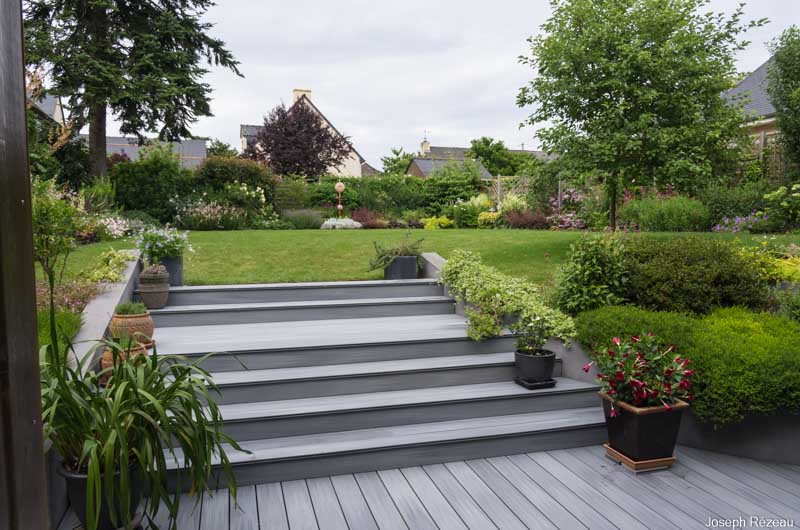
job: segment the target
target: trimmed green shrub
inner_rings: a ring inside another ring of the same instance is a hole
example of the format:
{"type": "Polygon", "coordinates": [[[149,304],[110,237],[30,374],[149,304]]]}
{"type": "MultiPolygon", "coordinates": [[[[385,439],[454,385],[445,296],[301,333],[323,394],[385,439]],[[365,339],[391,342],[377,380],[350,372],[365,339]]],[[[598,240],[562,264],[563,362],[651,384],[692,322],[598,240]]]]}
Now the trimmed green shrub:
{"type": "Polygon", "coordinates": [[[466,200],[480,192],[481,182],[481,173],[477,165],[473,162],[467,161],[460,163],[452,161],[447,163],[443,166],[434,170],[423,182],[426,210],[439,215],[444,207],[454,204],[459,200],[466,200]]]}
{"type": "Polygon", "coordinates": [[[632,306],[608,306],[581,313],[574,318],[577,330],[577,340],[583,345],[592,350],[603,347],[612,337],[630,337],[645,332],[651,332],[669,344],[675,344],[680,351],[686,351],[692,344],[691,336],[695,325],[695,319],[687,315],[664,311],[651,311],[632,306]]]}
{"type": "Polygon", "coordinates": [[[693,336],[695,347],[687,356],[693,361],[696,372],[694,412],[701,419],[721,425],[738,421],[748,414],[800,413],[800,324],[787,318],[761,313],[753,313],[741,308],[720,309],[697,323],[693,336]]]}
{"type": "Polygon", "coordinates": [[[480,214],[489,210],[492,205],[491,199],[485,194],[480,194],[471,198],[467,201],[457,203],[453,209],[454,221],[456,228],[477,228],[478,224],[478,218],[480,214]]]}
{"type": "Polygon", "coordinates": [[[287,210],[282,213],[283,219],[293,225],[295,229],[319,229],[323,222],[321,215],[318,211],[309,209],[302,209],[300,210],[287,210]]]}
{"type": "Polygon", "coordinates": [[[213,190],[219,191],[225,189],[226,184],[242,183],[254,188],[258,187],[262,189],[267,203],[272,203],[276,185],[274,177],[266,166],[252,160],[228,157],[209,157],[196,171],[197,184],[202,187],[208,187],[213,190]]]}
{"type": "Polygon", "coordinates": [[[629,201],[622,206],[619,213],[619,219],[621,224],[634,227],[644,231],[682,232],[706,230],[710,225],[710,218],[708,210],[699,200],[681,196],[674,196],[669,198],[647,197],[629,201]]]}
{"type": "Polygon", "coordinates": [[[307,203],[307,198],[308,188],[304,179],[284,178],[281,182],[277,184],[274,194],[274,201],[275,211],[279,213],[288,210],[298,210],[304,208],[307,203]]]}
{"type": "Polygon", "coordinates": [[[569,261],[562,267],[557,276],[555,296],[558,308],[570,314],[574,314],[606,305],[618,304],[623,301],[628,274],[626,269],[624,244],[620,238],[612,236],[587,236],[572,245],[569,261]]]}
{"type": "Polygon", "coordinates": [[[733,242],[697,237],[659,239],[647,237],[631,237],[626,243],[626,253],[629,278],[626,284],[624,298],[629,302],[648,309],[705,314],[717,307],[743,306],[753,308],[763,308],[768,298],[768,285],[756,262],[744,255],[733,242]]]}
{"type": "Polygon", "coordinates": [[[113,166],[110,172],[110,177],[116,189],[116,202],[125,209],[142,211],[163,222],[170,222],[176,213],[176,205],[174,201],[176,196],[185,196],[190,189],[193,182],[193,173],[189,170],[181,167],[177,156],[168,144],[155,144],[142,150],[138,161],[121,162],[113,166]]]}
{"type": "Polygon", "coordinates": [[[308,185],[305,199],[305,205],[316,208],[334,205],[338,204],[338,195],[335,189],[335,184],[340,181],[345,184],[345,189],[342,194],[342,203],[344,208],[349,211],[362,207],[357,187],[360,185],[357,178],[342,178],[327,176],[322,178],[320,182],[316,183],[312,183],[308,185]]]}
{"type": "Polygon", "coordinates": [[[736,186],[718,185],[711,186],[702,192],[700,197],[708,211],[711,224],[719,223],[724,218],[732,218],[750,215],[755,211],[761,210],[767,205],[764,196],[769,190],[769,185],[765,180],[755,182],[745,182],[736,186]]]}

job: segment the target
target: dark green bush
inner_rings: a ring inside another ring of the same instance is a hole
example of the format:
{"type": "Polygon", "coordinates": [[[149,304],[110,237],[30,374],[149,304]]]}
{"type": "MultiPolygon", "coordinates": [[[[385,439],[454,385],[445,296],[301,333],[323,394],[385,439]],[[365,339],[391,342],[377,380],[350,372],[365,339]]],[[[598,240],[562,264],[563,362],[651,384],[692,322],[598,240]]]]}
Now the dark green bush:
{"type": "Polygon", "coordinates": [[[272,203],[275,189],[275,178],[265,166],[252,160],[227,157],[211,157],[206,159],[196,172],[197,185],[219,191],[225,188],[225,184],[236,182],[244,183],[250,186],[262,188],[267,203],[272,203]]]}
{"type": "Polygon", "coordinates": [[[620,238],[611,236],[586,236],[571,247],[571,254],[569,260],[559,272],[556,283],[555,298],[558,306],[562,311],[572,314],[607,305],[619,304],[623,301],[628,274],[626,269],[624,245],[620,238]]]}
{"type": "Polygon", "coordinates": [[[677,232],[700,231],[708,229],[710,225],[708,209],[699,200],[681,196],[674,196],[668,198],[648,197],[632,200],[623,205],[619,212],[619,218],[621,223],[628,226],[634,226],[640,230],[645,231],[677,232]]]}
{"type": "Polygon", "coordinates": [[[356,178],[342,178],[327,176],[322,178],[320,182],[309,184],[307,189],[306,202],[307,206],[315,208],[331,205],[336,205],[338,202],[338,195],[334,187],[337,182],[342,181],[345,185],[345,189],[342,195],[342,202],[343,206],[348,212],[362,207],[358,189],[360,179],[356,178]]]}
{"type": "Polygon", "coordinates": [[[783,289],[779,289],[776,294],[776,298],[778,303],[778,310],[780,314],[800,323],[800,288],[795,288],[783,289]]]}
{"type": "Polygon", "coordinates": [[[721,185],[714,185],[705,190],[700,197],[708,210],[711,223],[716,224],[726,217],[731,218],[748,215],[755,211],[763,210],[767,203],[763,197],[769,190],[769,185],[765,180],[756,182],[745,182],[735,186],[721,185]]]}
{"type": "Polygon", "coordinates": [[[630,276],[626,286],[624,298],[635,305],[649,309],[704,314],[717,307],[743,306],[753,308],[763,308],[768,298],[768,286],[755,261],[742,254],[737,246],[731,242],[698,237],[663,239],[644,237],[632,237],[626,243],[627,268],[630,276]]]}
{"type": "Polygon", "coordinates": [[[739,421],[748,414],[800,413],[800,324],[787,318],[761,313],[753,313],[741,308],[720,309],[697,323],[693,336],[694,348],[687,356],[693,361],[696,374],[694,382],[695,400],[693,410],[698,417],[718,425],[739,421]]]}
{"type": "Polygon", "coordinates": [[[683,314],[664,311],[651,311],[632,306],[609,306],[580,313],[575,319],[577,331],[577,340],[583,345],[592,350],[602,347],[614,337],[630,337],[645,332],[651,332],[671,344],[675,344],[681,352],[692,346],[691,337],[695,322],[694,318],[683,314]]]}
{"type": "Polygon", "coordinates": [[[301,209],[306,206],[307,198],[307,185],[304,179],[295,179],[286,177],[276,186],[274,200],[275,211],[280,213],[286,210],[292,210],[301,209]]]}
{"type": "Polygon", "coordinates": [[[481,186],[481,173],[477,165],[472,162],[448,162],[444,166],[433,171],[428,178],[423,181],[425,201],[424,207],[430,212],[436,214],[441,214],[443,208],[454,203],[459,200],[466,200],[478,193],[481,186]]]}
{"type": "Polygon", "coordinates": [[[306,209],[299,210],[287,210],[282,213],[283,220],[287,221],[292,224],[295,229],[319,229],[323,222],[321,215],[316,210],[306,209]]]}
{"type": "Polygon", "coordinates": [[[176,213],[175,197],[187,195],[193,183],[193,174],[190,170],[182,168],[177,157],[169,145],[156,144],[141,151],[139,160],[115,164],[110,172],[111,179],[115,186],[117,203],[125,209],[142,211],[163,222],[170,222],[176,213]]]}

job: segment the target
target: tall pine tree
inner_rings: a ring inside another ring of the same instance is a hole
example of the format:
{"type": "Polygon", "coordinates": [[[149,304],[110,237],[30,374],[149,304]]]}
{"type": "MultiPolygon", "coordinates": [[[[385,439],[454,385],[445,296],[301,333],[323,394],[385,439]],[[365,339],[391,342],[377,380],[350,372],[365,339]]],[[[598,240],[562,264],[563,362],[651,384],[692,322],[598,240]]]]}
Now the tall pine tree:
{"type": "Polygon", "coordinates": [[[106,126],[108,110],[121,122],[120,132],[143,138],[146,132],[157,131],[160,140],[173,141],[190,136],[189,127],[198,117],[211,115],[209,102],[211,87],[201,79],[207,70],[204,63],[226,67],[239,75],[238,62],[222,41],[207,35],[213,25],[202,20],[202,15],[215,4],[208,0],[153,0],[132,2],[120,0],[27,0],[24,4],[26,52],[27,63],[46,72],[51,85],[47,92],[67,100],[73,129],[78,130],[88,123],[91,172],[94,176],[106,174],[106,126]]]}

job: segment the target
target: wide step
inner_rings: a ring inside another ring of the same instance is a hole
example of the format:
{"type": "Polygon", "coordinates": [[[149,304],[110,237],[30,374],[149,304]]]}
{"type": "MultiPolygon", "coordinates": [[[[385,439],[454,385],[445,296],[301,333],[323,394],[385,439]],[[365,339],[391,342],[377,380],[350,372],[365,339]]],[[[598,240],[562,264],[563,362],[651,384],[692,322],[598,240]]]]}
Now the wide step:
{"type": "Polygon", "coordinates": [[[269,322],[306,321],[333,319],[343,319],[445,314],[455,313],[454,299],[443,296],[429,296],[425,297],[381,298],[338,300],[305,301],[178,306],[171,306],[150,312],[157,327],[221,325],[228,324],[243,324],[269,322]]]}
{"type": "Polygon", "coordinates": [[[174,306],[226,304],[251,303],[268,303],[298,301],[334,300],[377,298],[442,296],[443,287],[434,279],[417,279],[415,280],[391,280],[297,283],[190,286],[174,287],[170,288],[169,303],[174,306]]]}
{"type": "Polygon", "coordinates": [[[548,411],[563,408],[578,408],[597,404],[597,386],[569,379],[558,378],[555,388],[529,391],[510,381],[383,392],[376,392],[330,396],[323,398],[310,398],[225,405],[219,407],[225,423],[224,430],[237,441],[339,431],[344,426],[351,430],[419,423],[423,421],[440,421],[548,411]]]}
{"type": "MultiPolygon", "coordinates": [[[[334,432],[248,441],[240,444],[250,454],[227,449],[238,483],[242,485],[259,483],[265,480],[278,481],[427,464],[598,444],[604,441],[606,435],[602,410],[595,402],[595,406],[531,413],[412,424],[398,426],[334,432]]],[[[179,467],[174,460],[168,458],[174,470],[179,467]]]]}

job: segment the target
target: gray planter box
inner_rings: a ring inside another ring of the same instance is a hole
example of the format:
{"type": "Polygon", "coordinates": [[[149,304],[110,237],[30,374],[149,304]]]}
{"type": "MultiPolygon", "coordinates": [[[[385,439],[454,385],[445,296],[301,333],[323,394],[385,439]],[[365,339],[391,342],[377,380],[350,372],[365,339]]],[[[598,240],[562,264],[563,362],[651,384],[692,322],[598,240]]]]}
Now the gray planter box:
{"type": "Polygon", "coordinates": [[[161,259],[161,264],[165,266],[170,276],[169,284],[172,286],[184,286],[183,269],[183,257],[181,256],[174,257],[166,258],[161,259]]]}
{"type": "Polygon", "coordinates": [[[418,274],[418,260],[416,256],[400,256],[394,258],[390,265],[384,270],[384,280],[390,280],[416,279],[418,274]]]}

